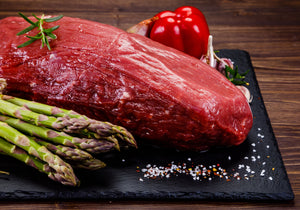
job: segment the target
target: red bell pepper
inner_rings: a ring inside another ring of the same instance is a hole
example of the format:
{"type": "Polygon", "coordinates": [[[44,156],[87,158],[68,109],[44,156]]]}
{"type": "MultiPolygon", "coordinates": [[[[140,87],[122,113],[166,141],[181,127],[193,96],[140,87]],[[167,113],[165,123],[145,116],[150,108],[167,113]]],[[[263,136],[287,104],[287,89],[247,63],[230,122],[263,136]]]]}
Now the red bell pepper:
{"type": "Polygon", "coordinates": [[[209,29],[205,18],[201,11],[194,7],[188,6],[184,6],[176,9],[174,12],[170,11],[165,11],[161,12],[154,16],[154,20],[155,19],[151,25],[149,37],[154,40],[166,45],[177,49],[193,56],[199,58],[206,53],[207,49],[208,40],[209,34],[209,29]]]}

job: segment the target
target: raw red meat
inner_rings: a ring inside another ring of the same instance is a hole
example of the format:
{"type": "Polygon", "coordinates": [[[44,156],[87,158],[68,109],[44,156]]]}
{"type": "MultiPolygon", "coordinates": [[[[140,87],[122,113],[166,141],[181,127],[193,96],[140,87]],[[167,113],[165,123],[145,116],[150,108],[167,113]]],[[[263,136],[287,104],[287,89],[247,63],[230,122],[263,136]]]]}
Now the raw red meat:
{"type": "MultiPolygon", "coordinates": [[[[8,93],[30,99],[74,110],[100,120],[106,120],[126,127],[140,142],[144,141],[151,142],[181,149],[204,150],[217,145],[237,145],[243,142],[251,128],[253,119],[250,107],[242,93],[222,75],[217,71],[200,61],[174,49],[170,48],[139,35],[130,34],[111,26],[86,20],[66,17],[54,23],[46,23],[44,27],[49,28],[55,25],[60,25],[59,29],[54,32],[58,38],[50,41],[52,51],[40,47],[41,43],[37,41],[26,47],[18,49],[17,46],[29,39],[23,36],[16,36],[17,33],[30,25],[21,18],[13,16],[0,20],[0,76],[8,80],[8,93]]],[[[37,31],[28,33],[34,35],[37,31]]]]}

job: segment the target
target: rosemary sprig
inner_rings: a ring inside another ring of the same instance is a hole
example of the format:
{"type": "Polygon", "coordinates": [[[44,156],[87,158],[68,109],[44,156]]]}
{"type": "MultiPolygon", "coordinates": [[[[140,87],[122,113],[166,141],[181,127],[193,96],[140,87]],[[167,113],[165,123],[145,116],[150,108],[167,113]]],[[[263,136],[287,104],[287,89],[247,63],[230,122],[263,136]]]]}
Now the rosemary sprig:
{"type": "Polygon", "coordinates": [[[234,69],[226,65],[225,68],[225,75],[229,81],[230,81],[234,84],[237,85],[241,85],[246,84],[244,85],[248,85],[250,84],[245,81],[244,80],[246,75],[248,74],[249,70],[248,70],[244,73],[240,74],[239,72],[238,74],[238,69],[237,65],[234,69]]]}
{"type": "Polygon", "coordinates": [[[24,47],[29,45],[35,41],[37,40],[41,40],[42,44],[42,48],[46,45],[49,50],[51,50],[51,48],[47,37],[49,37],[53,39],[56,39],[57,37],[56,35],[52,33],[54,31],[59,28],[59,25],[53,27],[48,29],[44,29],[43,26],[44,22],[54,22],[62,18],[63,16],[64,15],[60,15],[55,17],[49,18],[44,18],[44,13],[39,19],[34,13],[33,16],[38,20],[35,22],[32,21],[23,14],[22,13],[18,13],[21,17],[29,23],[31,24],[31,25],[18,33],[16,34],[19,35],[17,36],[22,35],[32,30],[37,27],[39,29],[39,33],[34,36],[30,36],[26,35],[27,38],[29,38],[29,40],[22,44],[17,47],[19,48],[24,47]]]}

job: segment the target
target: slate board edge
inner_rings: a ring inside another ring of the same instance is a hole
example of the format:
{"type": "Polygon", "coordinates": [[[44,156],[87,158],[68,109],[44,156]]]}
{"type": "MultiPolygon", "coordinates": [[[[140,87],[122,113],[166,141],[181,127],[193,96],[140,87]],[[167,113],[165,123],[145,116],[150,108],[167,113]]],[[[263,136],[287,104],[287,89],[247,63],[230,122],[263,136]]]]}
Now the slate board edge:
{"type": "Polygon", "coordinates": [[[230,193],[220,192],[216,193],[206,192],[195,192],[191,193],[181,192],[169,192],[167,193],[163,191],[162,192],[158,191],[153,194],[149,194],[141,192],[118,192],[116,191],[112,193],[86,192],[82,192],[83,194],[77,192],[73,194],[61,192],[59,193],[41,193],[20,191],[10,194],[4,193],[0,193],[1,200],[8,201],[27,201],[34,200],[32,201],[55,200],[65,201],[84,200],[89,200],[93,201],[97,200],[101,201],[110,200],[156,200],[173,201],[196,200],[219,201],[253,201],[258,202],[262,201],[266,202],[281,201],[290,201],[294,199],[294,194],[281,193],[267,194],[254,192],[238,193],[230,193]]]}
{"type": "MultiPolygon", "coordinates": [[[[257,85],[255,86],[256,90],[260,97],[264,113],[266,117],[267,123],[271,131],[271,134],[274,140],[275,140],[274,143],[276,147],[277,153],[278,151],[279,157],[283,168],[283,172],[287,178],[288,176],[285,165],[284,164],[277,140],[274,133],[272,125],[264,102],[263,96],[262,96],[258,81],[257,80],[256,73],[251,61],[251,57],[249,53],[247,51],[235,49],[236,50],[232,50],[222,49],[224,50],[219,50],[224,52],[226,51],[230,51],[235,52],[233,51],[238,51],[245,54],[245,55],[250,62],[249,64],[253,72],[253,80],[257,85]]],[[[284,194],[278,193],[281,195],[287,196],[286,199],[287,200],[294,200],[294,195],[289,179],[288,180],[287,179],[289,186],[290,190],[290,193],[282,193],[284,194]]]]}

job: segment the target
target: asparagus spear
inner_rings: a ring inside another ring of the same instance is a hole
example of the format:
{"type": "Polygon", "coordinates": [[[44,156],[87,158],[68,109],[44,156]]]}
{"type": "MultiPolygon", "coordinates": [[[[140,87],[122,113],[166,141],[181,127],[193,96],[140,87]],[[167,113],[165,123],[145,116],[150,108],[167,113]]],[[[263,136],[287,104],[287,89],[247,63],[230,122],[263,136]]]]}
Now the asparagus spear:
{"type": "Polygon", "coordinates": [[[43,146],[42,146],[37,143],[32,139],[19,132],[19,131],[11,127],[6,123],[2,122],[0,122],[0,136],[10,142],[20,147],[29,153],[29,154],[34,156],[44,161],[61,176],[62,176],[64,181],[63,184],[75,186],[79,184],[71,166],[56,155],[54,155],[47,149],[43,146]]]}
{"type": "Polygon", "coordinates": [[[63,124],[68,125],[63,129],[67,132],[72,133],[79,133],[85,135],[89,138],[98,138],[102,136],[107,136],[112,135],[116,136],[119,140],[123,141],[126,145],[131,146],[136,148],[137,146],[136,142],[133,136],[124,128],[120,126],[114,125],[108,122],[105,122],[93,120],[84,115],[82,115],[74,111],[60,108],[40,103],[19,98],[5,95],[0,95],[2,99],[10,102],[16,105],[23,106],[37,113],[43,114],[49,116],[53,116],[61,118],[64,121],[63,124]],[[87,127],[82,128],[83,124],[87,127]]]}
{"type": "Polygon", "coordinates": [[[52,128],[57,129],[58,129],[64,126],[58,121],[56,117],[46,116],[41,114],[35,113],[23,107],[18,106],[4,100],[0,100],[0,113],[11,116],[11,117],[15,117],[39,126],[39,125],[43,125],[43,126],[52,128]]]}
{"type": "Polygon", "coordinates": [[[49,178],[55,181],[59,182],[63,184],[69,184],[69,181],[65,179],[64,175],[54,170],[46,163],[41,161],[35,157],[28,154],[27,153],[27,152],[20,148],[15,145],[12,144],[1,138],[0,139],[0,154],[4,154],[12,157],[21,161],[30,166],[35,168],[41,172],[47,174],[49,178]]]}
{"type": "Polygon", "coordinates": [[[85,169],[92,170],[97,170],[105,167],[106,165],[105,163],[98,159],[94,158],[92,159],[88,159],[80,161],[70,161],[70,163],[73,167],[85,169]]]}
{"type": "Polygon", "coordinates": [[[34,125],[23,121],[19,119],[14,118],[2,115],[0,115],[0,121],[5,122],[16,129],[17,129],[26,134],[32,136],[36,136],[43,139],[56,143],[72,147],[77,147],[92,153],[101,153],[110,151],[114,148],[115,144],[109,141],[106,141],[106,139],[100,140],[73,137],[63,132],[56,131],[48,128],[34,125]]]}
{"type": "Polygon", "coordinates": [[[55,145],[45,141],[35,138],[33,139],[39,144],[46,147],[48,150],[66,160],[83,161],[81,160],[91,159],[94,157],[86,151],[75,148],[73,148],[61,145],[55,145]]]}
{"type": "Polygon", "coordinates": [[[81,168],[91,170],[95,170],[100,169],[105,167],[106,165],[105,163],[95,158],[91,155],[83,150],[77,149],[72,148],[60,145],[54,145],[50,143],[40,140],[36,139],[37,142],[45,147],[55,154],[56,154],[69,162],[71,166],[73,166],[77,168],[81,168]]]}
{"type": "Polygon", "coordinates": [[[79,168],[81,168],[91,170],[96,170],[102,168],[103,168],[107,165],[103,162],[95,158],[91,155],[83,150],[77,149],[72,148],[60,145],[54,145],[48,142],[43,141],[39,139],[35,138],[36,141],[40,144],[44,146],[52,152],[56,154],[66,160],[73,166],[79,168]]]}
{"type": "Polygon", "coordinates": [[[128,132],[128,130],[123,127],[116,125],[111,124],[113,123],[98,121],[88,118],[85,119],[90,122],[88,127],[87,128],[89,134],[95,138],[97,138],[97,134],[98,136],[107,135],[114,135],[119,141],[120,139],[120,144],[126,146],[137,148],[137,144],[134,138],[130,132],[128,132]]]}

